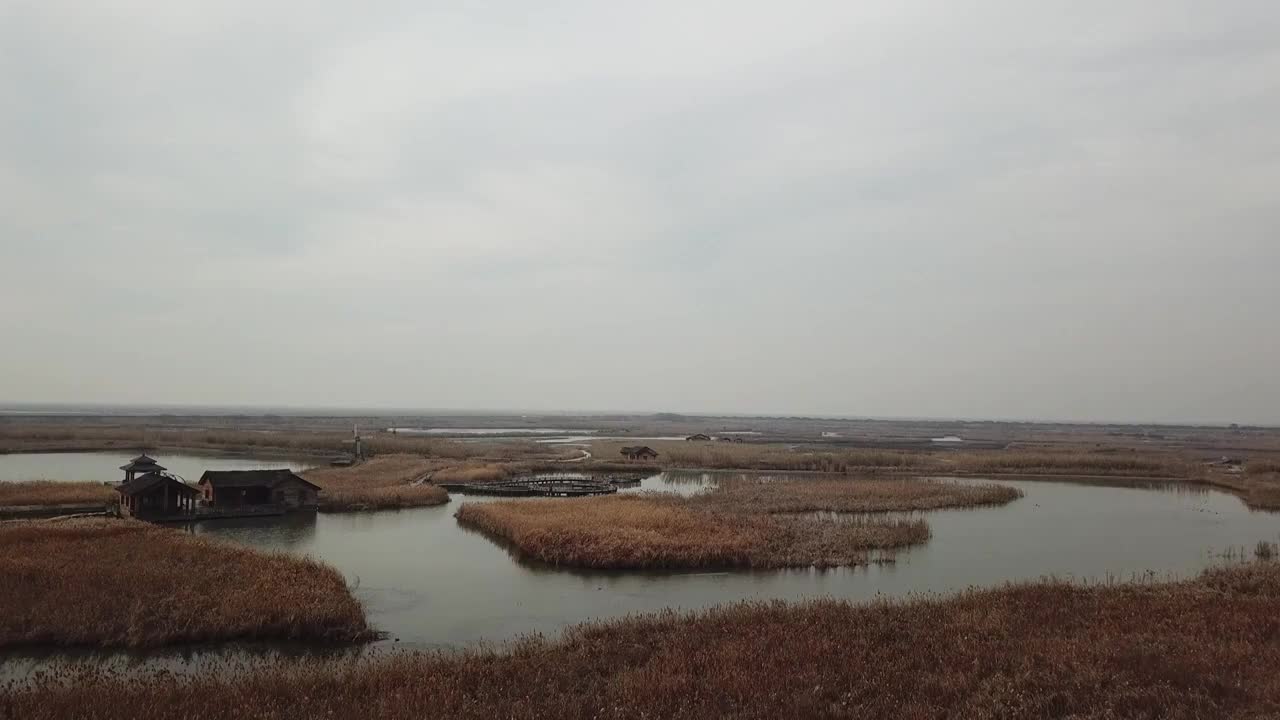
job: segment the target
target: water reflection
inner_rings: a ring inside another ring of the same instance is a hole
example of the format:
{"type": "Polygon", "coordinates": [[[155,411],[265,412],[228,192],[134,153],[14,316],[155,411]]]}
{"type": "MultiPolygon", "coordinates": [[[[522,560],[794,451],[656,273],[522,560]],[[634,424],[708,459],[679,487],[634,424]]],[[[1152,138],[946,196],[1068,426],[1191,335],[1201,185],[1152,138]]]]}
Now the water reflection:
{"type": "MultiPolygon", "coordinates": [[[[512,558],[508,548],[459,525],[453,515],[459,502],[491,502],[490,498],[455,496],[448,506],[396,511],[257,519],[201,523],[193,531],[259,547],[308,555],[336,566],[355,588],[374,625],[410,648],[458,647],[535,632],[553,635],[570,624],[670,608],[695,609],[728,602],[829,597],[856,600],[993,585],[1048,576],[1095,580],[1187,576],[1217,561],[1225,548],[1253,548],[1258,541],[1280,539],[1280,515],[1250,512],[1238,498],[1208,488],[1147,482],[998,480],[1022,490],[1025,497],[1006,506],[922,513],[933,531],[930,542],[898,551],[893,563],[850,568],[715,572],[647,572],[570,570],[512,558]]],[[[645,479],[635,491],[700,492],[725,478],[719,473],[668,473],[645,479]]]]}
{"type": "Polygon", "coordinates": [[[213,535],[263,549],[280,550],[294,550],[306,547],[314,542],[317,525],[317,514],[313,512],[295,512],[279,516],[253,517],[209,520],[186,524],[183,528],[195,535],[213,535]]]}

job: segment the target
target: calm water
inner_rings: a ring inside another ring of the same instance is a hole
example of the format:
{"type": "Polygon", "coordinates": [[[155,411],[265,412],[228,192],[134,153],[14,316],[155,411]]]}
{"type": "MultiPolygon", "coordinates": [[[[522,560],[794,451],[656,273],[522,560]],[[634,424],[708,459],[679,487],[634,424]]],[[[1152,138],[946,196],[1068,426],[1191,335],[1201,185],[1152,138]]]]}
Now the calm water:
{"type": "MultiPolygon", "coordinates": [[[[1011,481],[1026,497],[1001,508],[926,513],[934,534],[929,544],[898,553],[897,564],[853,569],[751,572],[677,573],[572,571],[519,561],[494,541],[459,526],[453,515],[461,502],[486,502],[485,498],[456,496],[448,506],[401,511],[297,517],[284,522],[262,519],[202,524],[194,530],[255,546],[311,555],[338,567],[358,589],[375,625],[411,647],[459,646],[482,641],[499,641],[528,632],[554,633],[571,623],[675,607],[689,610],[739,600],[795,599],[824,596],[854,599],[956,589],[1052,575],[1082,579],[1128,578],[1135,575],[1186,576],[1206,566],[1224,551],[1280,538],[1280,515],[1249,512],[1237,498],[1220,492],[1161,486],[1141,488],[1039,481],[1011,481]]],[[[709,475],[666,474],[647,479],[640,489],[696,492],[712,479],[709,475]]]]}
{"type": "MultiPolygon", "coordinates": [[[[847,569],[750,572],[619,572],[573,571],[518,560],[499,544],[459,526],[453,515],[460,503],[493,500],[456,495],[448,506],[376,513],[303,515],[200,523],[188,530],[266,549],[309,555],[340,568],[367,607],[372,623],[392,637],[384,646],[417,648],[460,647],[483,641],[498,642],[532,632],[554,634],[570,624],[671,608],[696,609],[734,601],[834,597],[854,600],[993,585],[1051,575],[1086,580],[1186,577],[1215,562],[1228,550],[1252,549],[1259,540],[1280,540],[1280,514],[1250,512],[1235,496],[1204,489],[1154,484],[1145,488],[1051,481],[999,481],[1022,489],[1026,496],[1005,507],[925,513],[934,535],[926,545],[899,552],[896,564],[847,569]]],[[[177,672],[197,672],[217,657],[264,650],[233,646],[217,650],[195,648],[139,657],[116,653],[90,653],[96,662],[140,668],[162,667],[177,672]]],[[[21,652],[0,656],[0,679],[27,676],[53,662],[84,654],[21,652]]],[[[648,478],[638,490],[698,493],[715,482],[715,475],[670,473],[648,478]]]]}
{"type": "MultiPolygon", "coordinates": [[[[122,480],[124,474],[118,469],[139,454],[135,452],[54,453],[27,453],[0,455],[0,481],[48,480],[105,482],[122,480]]],[[[314,466],[316,461],[262,458],[240,455],[186,453],[182,454],[148,453],[170,471],[194,484],[205,470],[241,470],[287,468],[295,471],[314,466]]]]}

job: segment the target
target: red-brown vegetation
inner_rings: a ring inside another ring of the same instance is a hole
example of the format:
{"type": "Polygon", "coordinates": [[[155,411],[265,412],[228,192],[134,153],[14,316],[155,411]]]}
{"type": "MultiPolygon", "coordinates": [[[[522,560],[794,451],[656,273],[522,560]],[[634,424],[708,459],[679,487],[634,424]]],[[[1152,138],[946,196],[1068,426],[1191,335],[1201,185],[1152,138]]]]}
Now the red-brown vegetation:
{"type": "Polygon", "coordinates": [[[449,501],[448,493],[441,488],[426,483],[410,484],[424,478],[442,465],[442,461],[426,459],[420,456],[400,454],[379,456],[351,467],[339,468],[321,468],[307,471],[303,476],[323,489],[320,495],[320,509],[326,511],[350,511],[438,505],[449,501]]]}
{"type": "Polygon", "coordinates": [[[1023,496],[1016,488],[993,483],[969,483],[939,480],[892,478],[852,478],[819,476],[810,478],[722,475],[712,490],[692,497],[688,501],[695,507],[731,512],[774,513],[794,513],[824,511],[848,513],[925,510],[1005,504],[1023,496]]]}
{"type": "Polygon", "coordinates": [[[112,488],[101,483],[87,482],[61,482],[45,480],[31,480],[33,481],[0,482],[0,507],[67,505],[99,505],[106,506],[115,500],[116,494],[112,488]]]}
{"type": "Polygon", "coordinates": [[[524,556],[553,564],[579,567],[629,569],[695,569],[742,567],[762,568],[857,565],[870,561],[869,550],[885,550],[926,541],[930,535],[927,524],[920,519],[852,518],[835,521],[740,512],[720,512],[701,509],[686,498],[657,494],[644,494],[575,499],[466,503],[457,511],[459,521],[509,542],[524,556]]]}
{"type": "Polygon", "coordinates": [[[31,720],[56,718],[229,720],[242,717],[413,720],[424,718],[530,719],[645,718],[1061,718],[1268,718],[1280,709],[1280,642],[1275,641],[1280,607],[1280,565],[1261,563],[1209,571],[1197,579],[1183,583],[1092,586],[1043,582],[936,598],[854,605],[828,600],[798,604],[745,604],[687,616],[675,612],[573,628],[560,641],[532,638],[500,651],[400,654],[353,660],[283,661],[184,678],[126,678],[91,666],[12,691],[0,703],[0,715],[31,720]]]}
{"type": "Polygon", "coordinates": [[[262,552],[136,521],[88,520],[0,523],[0,646],[53,645],[142,648],[177,643],[246,639],[353,641],[370,636],[363,609],[349,591],[341,574],[331,567],[306,559],[262,552]]]}

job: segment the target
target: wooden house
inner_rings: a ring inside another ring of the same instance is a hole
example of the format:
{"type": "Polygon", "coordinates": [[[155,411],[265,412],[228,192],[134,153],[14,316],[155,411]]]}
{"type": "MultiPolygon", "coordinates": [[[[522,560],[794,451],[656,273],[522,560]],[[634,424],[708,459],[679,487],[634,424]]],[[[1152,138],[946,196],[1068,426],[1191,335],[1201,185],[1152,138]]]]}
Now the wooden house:
{"type": "Polygon", "coordinates": [[[216,508],[233,508],[277,506],[286,510],[299,509],[313,509],[317,506],[320,487],[303,479],[288,469],[273,470],[223,471],[207,471],[199,478],[199,491],[206,505],[216,508]]]}
{"type": "Polygon", "coordinates": [[[685,437],[686,441],[697,442],[704,442],[712,440],[711,436],[702,433],[698,433],[685,437]]]}
{"type": "Polygon", "coordinates": [[[116,491],[120,494],[119,511],[122,516],[144,519],[171,519],[194,515],[199,494],[197,490],[173,476],[163,472],[152,472],[136,476],[116,487],[116,491]]]}
{"type": "Polygon", "coordinates": [[[647,446],[628,446],[622,448],[620,452],[626,459],[634,461],[651,460],[656,459],[659,454],[654,450],[647,446]]]}

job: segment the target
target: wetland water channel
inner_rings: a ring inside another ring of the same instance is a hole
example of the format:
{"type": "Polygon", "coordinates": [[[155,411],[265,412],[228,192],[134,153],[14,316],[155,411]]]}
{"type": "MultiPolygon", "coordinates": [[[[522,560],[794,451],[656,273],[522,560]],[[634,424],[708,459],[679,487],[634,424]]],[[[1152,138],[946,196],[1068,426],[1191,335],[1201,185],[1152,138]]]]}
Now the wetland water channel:
{"type": "MultiPolygon", "coordinates": [[[[1250,511],[1233,495],[1195,486],[1150,483],[1135,487],[1130,483],[996,480],[1020,488],[1026,496],[1004,507],[927,512],[933,538],[925,544],[898,552],[895,564],[828,570],[690,572],[578,571],[516,560],[503,546],[458,524],[453,515],[461,502],[491,502],[491,498],[453,495],[451,504],[439,507],[366,513],[308,515],[204,522],[188,529],[259,548],[313,556],[341,570],[366,606],[372,623],[390,636],[381,646],[404,648],[463,647],[484,641],[499,642],[532,632],[554,635],[570,624],[674,608],[692,610],[735,601],[831,597],[853,600],[961,589],[1050,576],[1094,581],[1186,577],[1215,562],[1228,550],[1251,552],[1258,541],[1280,539],[1280,515],[1250,511]]],[[[646,479],[635,491],[696,492],[716,481],[714,474],[665,473],[646,479]]],[[[20,653],[0,657],[0,674],[27,673],[60,655],[20,653]]],[[[202,653],[170,652],[188,662],[202,653]]]]}

